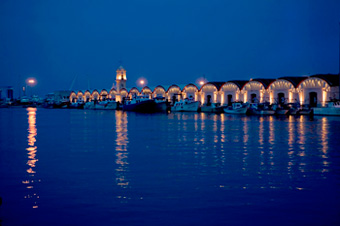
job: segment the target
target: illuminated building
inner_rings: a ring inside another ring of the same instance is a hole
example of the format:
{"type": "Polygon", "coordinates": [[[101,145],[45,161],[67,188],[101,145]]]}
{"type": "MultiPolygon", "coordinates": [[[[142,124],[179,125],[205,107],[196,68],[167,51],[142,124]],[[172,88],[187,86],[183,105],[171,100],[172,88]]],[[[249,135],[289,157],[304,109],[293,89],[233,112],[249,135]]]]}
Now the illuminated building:
{"type": "Polygon", "coordinates": [[[116,72],[116,82],[108,93],[105,89],[89,91],[91,90],[72,92],[69,98],[73,103],[78,100],[88,101],[109,99],[123,102],[125,98],[131,98],[135,95],[147,95],[151,98],[158,97],[164,97],[167,101],[172,102],[191,97],[202,104],[215,103],[221,103],[221,105],[229,105],[233,102],[237,101],[253,103],[251,102],[261,103],[268,102],[272,104],[277,103],[291,103],[298,102],[301,104],[308,104],[312,107],[320,106],[324,106],[326,101],[334,99],[339,99],[339,76],[334,74],[320,74],[307,77],[281,77],[277,79],[268,79],[258,78],[247,80],[233,80],[225,82],[205,82],[202,86],[193,84],[164,86],[160,85],[153,87],[146,86],[146,82],[141,89],[134,87],[130,89],[126,88],[127,79],[126,75],[126,71],[121,65],[116,72]]]}

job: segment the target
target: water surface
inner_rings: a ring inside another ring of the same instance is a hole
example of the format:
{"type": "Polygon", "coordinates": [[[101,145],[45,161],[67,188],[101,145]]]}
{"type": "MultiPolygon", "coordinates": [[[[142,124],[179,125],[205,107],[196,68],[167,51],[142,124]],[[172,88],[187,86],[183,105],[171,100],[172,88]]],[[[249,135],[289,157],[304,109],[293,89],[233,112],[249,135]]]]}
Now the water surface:
{"type": "Polygon", "coordinates": [[[57,109],[14,108],[0,110],[0,195],[3,200],[0,210],[1,225],[339,225],[340,221],[340,132],[340,117],[252,117],[195,113],[146,114],[118,111],[101,111],[57,109]]]}

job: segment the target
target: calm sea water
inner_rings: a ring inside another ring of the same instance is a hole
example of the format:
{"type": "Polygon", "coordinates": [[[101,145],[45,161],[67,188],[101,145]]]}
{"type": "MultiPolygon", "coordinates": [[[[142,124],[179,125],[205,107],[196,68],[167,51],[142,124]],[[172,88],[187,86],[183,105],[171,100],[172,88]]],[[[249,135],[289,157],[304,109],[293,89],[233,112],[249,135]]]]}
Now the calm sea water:
{"type": "Polygon", "coordinates": [[[118,111],[100,111],[18,108],[14,109],[0,109],[0,192],[3,202],[0,208],[0,224],[4,225],[340,225],[340,117],[250,117],[198,113],[142,114],[118,111]]]}

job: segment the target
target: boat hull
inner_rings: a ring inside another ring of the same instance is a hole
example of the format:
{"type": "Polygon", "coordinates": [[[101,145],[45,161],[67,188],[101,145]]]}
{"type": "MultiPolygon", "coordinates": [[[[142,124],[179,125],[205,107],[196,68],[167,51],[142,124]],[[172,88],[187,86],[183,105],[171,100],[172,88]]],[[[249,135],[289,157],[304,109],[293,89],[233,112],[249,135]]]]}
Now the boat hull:
{"type": "Polygon", "coordinates": [[[125,111],[129,111],[142,112],[149,113],[156,112],[156,104],[154,100],[146,100],[138,103],[128,104],[123,105],[123,110],[125,111]]]}
{"type": "Polygon", "coordinates": [[[313,109],[314,113],[314,115],[327,115],[340,116],[340,108],[334,107],[326,107],[324,108],[315,108],[313,109]]]}
{"type": "Polygon", "coordinates": [[[118,103],[116,102],[109,102],[104,104],[91,102],[86,103],[83,107],[84,109],[99,110],[116,110],[118,107],[118,103]]]}
{"type": "Polygon", "coordinates": [[[246,107],[241,107],[243,108],[233,109],[224,108],[224,112],[228,114],[246,114],[248,108],[246,107]]]}
{"type": "Polygon", "coordinates": [[[273,110],[259,110],[251,109],[249,113],[251,115],[274,115],[275,113],[275,111],[273,110]]]}
{"type": "Polygon", "coordinates": [[[183,105],[180,105],[171,107],[171,111],[174,112],[197,112],[200,104],[200,102],[196,101],[195,102],[187,103],[183,105]]]}
{"type": "Polygon", "coordinates": [[[155,111],[158,112],[163,112],[167,111],[168,105],[167,107],[167,102],[163,101],[165,102],[162,102],[156,103],[155,107],[155,111]]]}
{"type": "Polygon", "coordinates": [[[275,114],[276,113],[278,115],[285,115],[290,111],[286,109],[279,109],[281,110],[276,110],[275,114]]]}
{"type": "Polygon", "coordinates": [[[225,107],[221,106],[216,107],[212,106],[202,106],[200,109],[201,112],[212,113],[220,113],[224,112],[225,107]]]}

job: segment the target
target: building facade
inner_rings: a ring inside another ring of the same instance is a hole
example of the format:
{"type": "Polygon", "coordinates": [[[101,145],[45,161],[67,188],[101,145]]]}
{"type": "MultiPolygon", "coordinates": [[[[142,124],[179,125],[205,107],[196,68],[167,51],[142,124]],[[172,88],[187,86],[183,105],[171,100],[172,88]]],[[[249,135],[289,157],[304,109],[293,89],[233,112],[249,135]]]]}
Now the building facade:
{"type": "Polygon", "coordinates": [[[193,84],[182,85],[182,89],[179,85],[174,84],[170,86],[165,86],[159,85],[154,88],[146,86],[141,89],[134,87],[130,89],[126,88],[127,82],[126,71],[121,65],[116,72],[116,84],[113,85],[110,91],[104,89],[98,90],[73,91],[70,95],[70,101],[74,102],[79,101],[85,101],[104,100],[108,99],[123,102],[127,98],[132,98],[137,95],[144,95],[150,98],[163,97],[171,103],[187,98],[195,99],[196,101],[200,101],[202,105],[208,105],[212,103],[219,103],[222,105],[229,105],[233,102],[263,103],[268,102],[272,104],[277,103],[294,103],[298,102],[302,105],[310,105],[311,107],[324,106],[326,102],[335,99],[339,99],[339,75],[335,74],[319,74],[306,77],[281,77],[277,79],[264,79],[262,78],[246,80],[233,80],[225,82],[207,82],[200,87],[193,84]]]}

